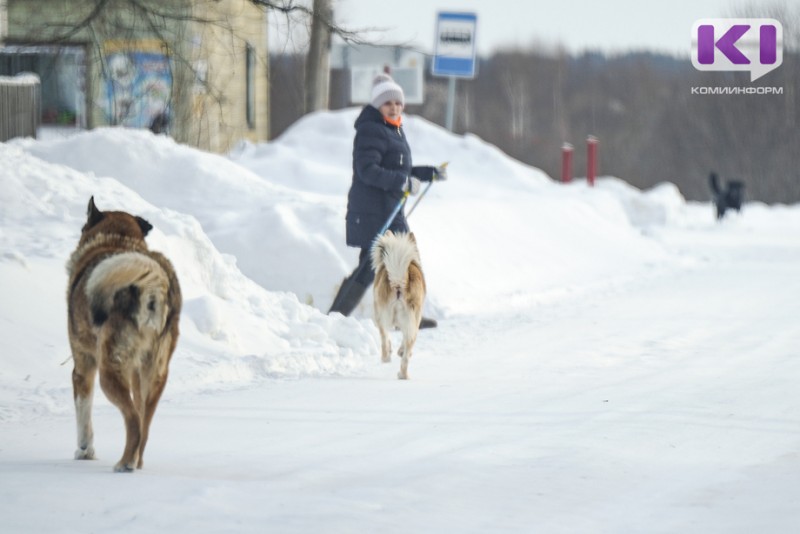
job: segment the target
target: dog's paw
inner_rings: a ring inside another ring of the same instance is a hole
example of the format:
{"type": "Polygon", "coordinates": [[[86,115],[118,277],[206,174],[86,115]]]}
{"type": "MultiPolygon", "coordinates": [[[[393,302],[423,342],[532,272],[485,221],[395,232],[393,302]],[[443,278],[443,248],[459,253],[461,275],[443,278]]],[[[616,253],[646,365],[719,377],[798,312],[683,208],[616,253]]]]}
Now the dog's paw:
{"type": "Polygon", "coordinates": [[[391,361],[391,356],[387,355],[386,356],[382,356],[381,361],[384,363],[390,363],[391,361]]]}
{"type": "Polygon", "coordinates": [[[90,446],[86,448],[78,448],[75,452],[74,458],[77,460],[91,460],[95,459],[95,452],[93,447],[90,446]]]}
{"type": "Polygon", "coordinates": [[[133,463],[127,463],[120,461],[114,467],[114,472],[121,473],[126,473],[133,472],[135,467],[133,463]]]}
{"type": "Polygon", "coordinates": [[[401,371],[399,371],[397,377],[401,380],[407,380],[408,378],[408,374],[401,371]]]}

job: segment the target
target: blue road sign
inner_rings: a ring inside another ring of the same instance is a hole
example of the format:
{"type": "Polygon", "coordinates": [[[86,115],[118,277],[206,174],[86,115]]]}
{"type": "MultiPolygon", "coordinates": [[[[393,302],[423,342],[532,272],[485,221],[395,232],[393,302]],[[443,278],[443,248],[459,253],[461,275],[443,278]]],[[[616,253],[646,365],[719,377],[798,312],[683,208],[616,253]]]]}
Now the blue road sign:
{"type": "Polygon", "coordinates": [[[476,70],[476,37],[477,17],[476,13],[467,13],[439,12],[437,22],[435,48],[432,70],[432,75],[470,78],[474,78],[476,70]]]}

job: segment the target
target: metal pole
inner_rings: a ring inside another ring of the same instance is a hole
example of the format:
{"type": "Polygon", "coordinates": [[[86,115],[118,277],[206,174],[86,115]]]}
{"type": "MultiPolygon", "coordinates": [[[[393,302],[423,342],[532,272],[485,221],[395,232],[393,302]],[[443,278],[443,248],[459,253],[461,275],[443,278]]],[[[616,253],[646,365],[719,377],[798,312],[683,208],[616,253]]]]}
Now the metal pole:
{"type": "Polygon", "coordinates": [[[599,141],[595,136],[591,135],[587,137],[587,181],[590,186],[594,186],[597,170],[597,146],[599,141]]]}
{"type": "Polygon", "coordinates": [[[450,75],[449,79],[448,92],[448,100],[446,120],[446,127],[449,131],[453,132],[454,112],[454,107],[456,95],[456,77],[450,75]]]}
{"type": "Polygon", "coordinates": [[[402,208],[406,201],[409,196],[409,192],[405,192],[403,196],[398,203],[385,223],[379,231],[375,238],[379,238],[381,236],[387,231],[391,224],[402,208]]]}
{"type": "Polygon", "coordinates": [[[569,143],[564,143],[562,146],[562,183],[567,183],[571,182],[572,178],[572,164],[573,146],[569,143]]]}

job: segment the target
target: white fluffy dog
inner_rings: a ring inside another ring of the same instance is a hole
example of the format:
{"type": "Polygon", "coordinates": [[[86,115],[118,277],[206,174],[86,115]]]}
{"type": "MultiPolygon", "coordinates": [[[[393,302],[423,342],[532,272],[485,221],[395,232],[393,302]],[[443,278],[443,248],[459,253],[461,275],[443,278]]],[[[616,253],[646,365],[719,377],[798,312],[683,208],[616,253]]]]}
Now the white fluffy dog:
{"type": "Polygon", "coordinates": [[[388,335],[391,330],[398,329],[402,332],[404,338],[397,354],[402,358],[398,379],[408,379],[408,365],[418,332],[426,290],[425,282],[416,241],[413,233],[393,233],[389,231],[375,241],[371,253],[372,264],[375,271],[374,300],[374,320],[380,332],[382,347],[382,362],[391,362],[391,342],[388,335]]]}

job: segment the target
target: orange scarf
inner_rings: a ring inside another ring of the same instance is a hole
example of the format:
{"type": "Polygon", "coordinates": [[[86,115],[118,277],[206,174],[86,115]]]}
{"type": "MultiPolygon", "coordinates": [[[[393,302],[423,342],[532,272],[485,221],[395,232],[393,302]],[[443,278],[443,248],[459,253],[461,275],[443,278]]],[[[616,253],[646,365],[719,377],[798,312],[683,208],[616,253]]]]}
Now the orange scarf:
{"type": "Polygon", "coordinates": [[[400,116],[395,120],[392,119],[386,116],[382,117],[384,118],[385,122],[397,128],[401,127],[402,120],[402,116],[400,116]]]}

